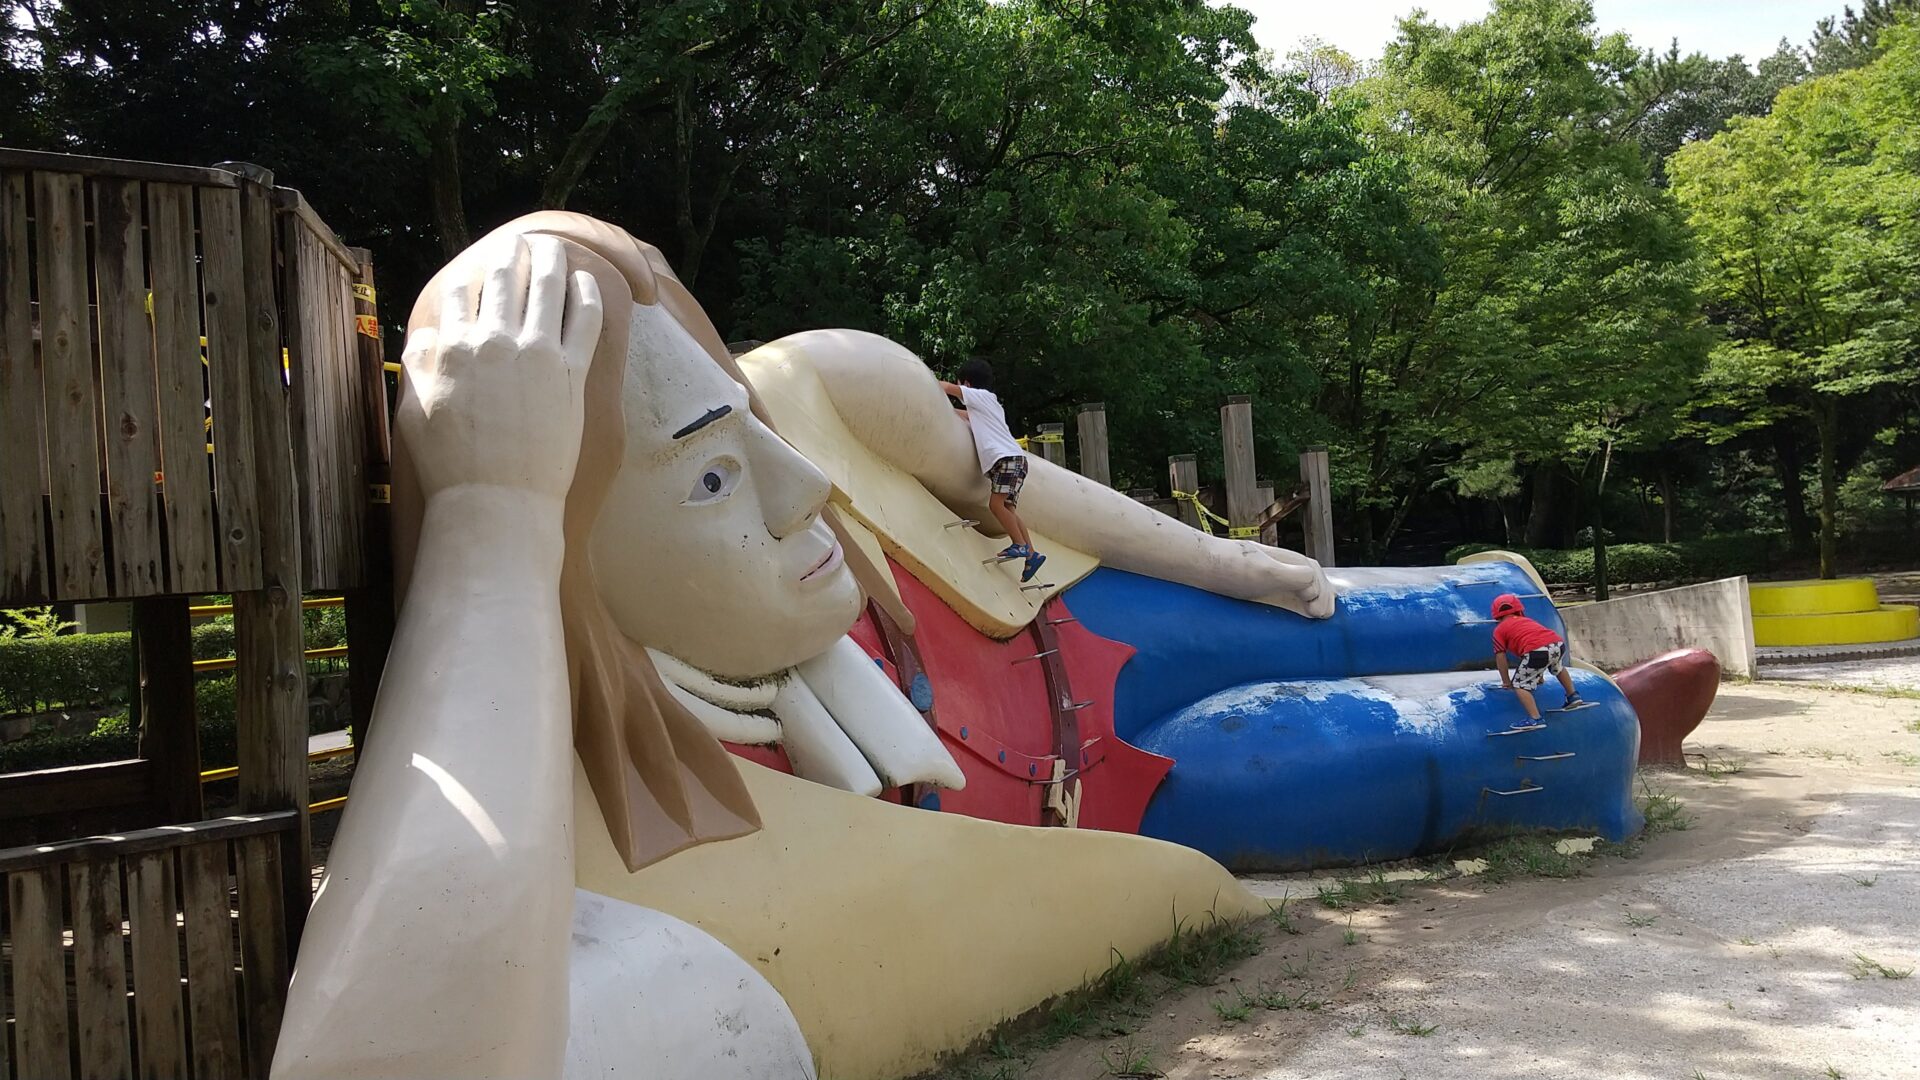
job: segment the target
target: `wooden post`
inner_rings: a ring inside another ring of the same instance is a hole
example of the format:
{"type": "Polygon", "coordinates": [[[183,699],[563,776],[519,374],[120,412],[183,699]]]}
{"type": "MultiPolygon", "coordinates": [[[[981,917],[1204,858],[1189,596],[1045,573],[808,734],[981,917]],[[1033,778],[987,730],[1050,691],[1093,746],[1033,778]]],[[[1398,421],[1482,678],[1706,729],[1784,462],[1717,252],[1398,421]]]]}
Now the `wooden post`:
{"type": "Polygon", "coordinates": [[[395,626],[391,555],[391,453],[384,355],[379,330],[372,258],[367,249],[351,249],[361,264],[354,291],[359,330],[356,338],[361,370],[361,400],[357,403],[365,418],[365,472],[368,486],[364,541],[363,586],[344,594],[349,653],[349,688],[353,713],[351,733],[355,746],[365,747],[374,702],[395,626]],[[367,319],[373,319],[370,334],[367,319]]]}
{"type": "Polygon", "coordinates": [[[199,773],[200,765],[188,600],[184,596],[136,600],[132,604],[140,686],[138,755],[151,761],[155,800],[168,825],[200,821],[203,811],[199,773]]]}
{"type": "Polygon", "coordinates": [[[1221,411],[1222,439],[1225,476],[1227,515],[1231,528],[1245,528],[1254,525],[1265,506],[1257,505],[1255,462],[1251,413],[1251,397],[1243,395],[1229,396],[1221,411]]]}
{"type": "Polygon", "coordinates": [[[1111,486],[1107,426],[1104,402],[1081,404],[1077,416],[1079,458],[1081,474],[1103,485],[1111,486]]]}
{"type": "Polygon", "coordinates": [[[1042,457],[1054,464],[1064,468],[1066,464],[1066,456],[1064,438],[1065,425],[1057,423],[1038,425],[1039,438],[1034,443],[1042,457]]]}
{"type": "MultiPolygon", "coordinates": [[[[255,894],[271,880],[279,888],[284,922],[274,924],[275,906],[262,901],[252,938],[243,926],[244,968],[282,979],[289,967],[311,898],[306,698],[298,493],[294,470],[277,313],[274,204],[269,176],[244,176],[239,186],[246,353],[243,387],[250,401],[262,587],[234,593],[236,713],[239,753],[238,808],[241,812],[293,810],[296,827],[282,835],[271,857],[272,872],[258,874],[255,894]]],[[[284,985],[248,987],[249,998],[265,1007],[253,1036],[268,1048],[276,1037],[284,985]]]]}
{"type": "Polygon", "coordinates": [[[1326,567],[1336,566],[1330,499],[1330,479],[1327,452],[1323,447],[1309,447],[1300,457],[1300,474],[1308,493],[1308,501],[1303,510],[1306,554],[1326,567]]]}
{"type": "Polygon", "coordinates": [[[1192,454],[1171,455],[1168,460],[1170,488],[1170,493],[1176,501],[1175,516],[1195,528],[1201,527],[1201,519],[1193,502],[1181,493],[1198,497],[1197,456],[1192,454]]]}
{"type": "MultiPolygon", "coordinates": [[[[1262,478],[1257,480],[1255,487],[1255,503],[1258,508],[1255,513],[1255,522],[1265,517],[1274,504],[1274,485],[1270,479],[1262,478]]],[[[1277,526],[1265,529],[1258,538],[1259,542],[1268,546],[1278,546],[1277,537],[1277,526]]]]}

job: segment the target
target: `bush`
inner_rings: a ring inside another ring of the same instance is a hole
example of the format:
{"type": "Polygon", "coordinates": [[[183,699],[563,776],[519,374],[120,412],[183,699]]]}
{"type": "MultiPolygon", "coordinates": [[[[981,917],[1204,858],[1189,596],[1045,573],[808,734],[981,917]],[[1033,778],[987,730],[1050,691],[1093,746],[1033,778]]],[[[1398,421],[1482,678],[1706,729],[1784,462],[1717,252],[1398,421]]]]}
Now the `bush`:
{"type": "Polygon", "coordinates": [[[36,713],[58,707],[85,708],[124,702],[134,684],[136,665],[129,633],[85,635],[64,635],[59,637],[0,639],[0,714],[36,713]]]}
{"type": "MultiPolygon", "coordinates": [[[[48,732],[29,735],[0,747],[0,774],[122,760],[137,757],[137,736],[126,711],[100,718],[90,733],[75,735],[58,735],[48,732]]],[[[195,686],[202,769],[228,766],[237,763],[237,747],[233,677],[204,678],[195,686]]]]}
{"type": "MultiPolygon", "coordinates": [[[[1643,584],[1683,581],[1699,581],[1759,572],[1768,568],[1776,539],[1768,534],[1739,534],[1666,544],[1634,543],[1608,545],[1609,582],[1613,584],[1643,584]]],[[[1506,548],[1529,559],[1548,585],[1590,585],[1594,575],[1593,552],[1590,547],[1567,549],[1506,548]]],[[[1475,543],[1459,545],[1445,553],[1449,564],[1472,554],[1502,549],[1499,544],[1475,543]]]]}

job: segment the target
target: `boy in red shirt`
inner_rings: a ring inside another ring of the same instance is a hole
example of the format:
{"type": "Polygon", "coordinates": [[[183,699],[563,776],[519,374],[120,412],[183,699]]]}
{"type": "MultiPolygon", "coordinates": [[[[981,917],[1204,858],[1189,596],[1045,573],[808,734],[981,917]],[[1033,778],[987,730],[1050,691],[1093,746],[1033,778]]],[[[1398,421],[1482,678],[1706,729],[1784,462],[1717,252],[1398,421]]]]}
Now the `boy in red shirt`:
{"type": "Polygon", "coordinates": [[[1540,713],[1532,692],[1542,685],[1549,671],[1555,674],[1566,695],[1565,711],[1584,705],[1564,665],[1564,640],[1552,630],[1525,616],[1521,601],[1512,594],[1502,594],[1494,599],[1491,613],[1497,624],[1493,634],[1496,666],[1501,675],[1503,688],[1514,689],[1533,723],[1540,723],[1540,713]],[[1508,659],[1510,653],[1519,660],[1519,667],[1510,674],[1508,659]]]}

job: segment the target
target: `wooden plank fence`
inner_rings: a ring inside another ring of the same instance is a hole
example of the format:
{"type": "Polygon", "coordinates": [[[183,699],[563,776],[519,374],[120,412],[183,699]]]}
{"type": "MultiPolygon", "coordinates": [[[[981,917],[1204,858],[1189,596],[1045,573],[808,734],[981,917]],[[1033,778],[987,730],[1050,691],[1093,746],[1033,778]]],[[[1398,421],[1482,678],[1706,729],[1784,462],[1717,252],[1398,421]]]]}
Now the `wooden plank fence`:
{"type": "Polygon", "coordinates": [[[227,1080],[266,1075],[280,1020],[280,1004],[292,956],[282,889],[282,865],[298,827],[296,812],[283,811],[0,851],[0,897],[11,948],[0,956],[5,978],[0,1013],[12,1035],[0,1030],[0,1080],[120,1080],[131,1077],[177,1080],[227,1080]]]}
{"type": "Polygon", "coordinates": [[[0,606],[255,590],[266,587],[263,486],[290,453],[305,588],[335,590],[361,586],[366,570],[368,402],[381,381],[360,355],[356,286],[367,288],[364,260],[340,243],[297,191],[257,183],[233,172],[0,149],[0,463],[0,606]]]}

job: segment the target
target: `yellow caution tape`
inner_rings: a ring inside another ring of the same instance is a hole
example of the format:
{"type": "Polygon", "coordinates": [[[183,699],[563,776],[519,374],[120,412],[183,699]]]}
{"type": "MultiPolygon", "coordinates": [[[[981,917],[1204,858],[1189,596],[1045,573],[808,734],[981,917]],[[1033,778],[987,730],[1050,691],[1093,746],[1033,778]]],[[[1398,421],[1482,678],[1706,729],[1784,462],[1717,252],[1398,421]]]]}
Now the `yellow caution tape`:
{"type": "Polygon", "coordinates": [[[357,331],[361,334],[378,340],[380,336],[379,322],[376,315],[368,314],[358,314],[356,318],[357,331]]]}
{"type": "Polygon", "coordinates": [[[391,486],[387,484],[369,484],[368,489],[371,502],[378,504],[391,504],[391,486]]]}
{"type": "Polygon", "coordinates": [[[1214,535],[1213,522],[1226,527],[1226,536],[1235,539],[1257,539],[1261,534],[1258,526],[1232,526],[1228,519],[1213,512],[1202,503],[1197,493],[1176,490],[1172,492],[1174,500],[1187,502],[1196,510],[1202,528],[1210,535],[1214,535]]]}
{"type": "Polygon", "coordinates": [[[1040,433],[1021,440],[1023,443],[1030,442],[1064,444],[1064,435],[1060,433],[1040,433]]]}
{"type": "Polygon", "coordinates": [[[384,362],[382,366],[384,371],[398,374],[404,371],[403,365],[395,362],[384,362]]]}
{"type": "Polygon", "coordinates": [[[352,288],[353,294],[357,299],[372,303],[376,302],[377,296],[375,288],[370,285],[362,283],[353,283],[352,288]]]}

